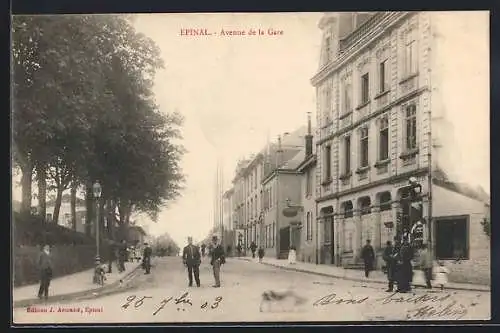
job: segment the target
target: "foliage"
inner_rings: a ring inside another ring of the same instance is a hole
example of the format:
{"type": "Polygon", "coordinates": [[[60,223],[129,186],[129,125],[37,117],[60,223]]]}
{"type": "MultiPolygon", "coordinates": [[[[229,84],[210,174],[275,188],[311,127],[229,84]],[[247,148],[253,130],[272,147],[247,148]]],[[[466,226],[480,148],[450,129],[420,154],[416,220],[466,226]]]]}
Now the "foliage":
{"type": "Polygon", "coordinates": [[[481,224],[483,228],[484,233],[489,237],[491,236],[491,222],[489,218],[484,218],[482,222],[481,220],[481,224]]]}
{"type": "Polygon", "coordinates": [[[17,16],[13,18],[13,66],[14,70],[13,123],[14,161],[24,174],[37,165],[46,165],[47,174],[38,177],[48,177],[48,189],[60,193],[70,187],[72,182],[86,184],[99,180],[103,188],[102,193],[103,199],[113,203],[107,209],[114,212],[116,204],[120,209],[120,223],[126,223],[134,210],[146,213],[155,218],[165,203],[176,198],[182,189],[183,176],[178,164],[184,151],[179,142],[183,118],[179,115],[161,113],[156,104],[152,90],[155,74],[163,65],[159,50],[152,40],[134,30],[127,16],[115,15],[73,15],[69,16],[17,16]]]}

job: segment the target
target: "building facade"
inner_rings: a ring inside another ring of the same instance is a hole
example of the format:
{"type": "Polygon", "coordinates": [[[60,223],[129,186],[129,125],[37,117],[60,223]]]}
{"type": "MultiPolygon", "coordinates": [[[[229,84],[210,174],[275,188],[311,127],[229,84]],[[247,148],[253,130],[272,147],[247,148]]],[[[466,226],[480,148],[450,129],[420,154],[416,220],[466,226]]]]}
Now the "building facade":
{"type": "Polygon", "coordinates": [[[311,120],[309,116],[308,123],[308,133],[305,138],[304,160],[296,169],[301,175],[300,203],[301,207],[300,211],[301,215],[301,229],[299,246],[297,249],[298,260],[310,263],[319,263],[318,242],[318,230],[316,220],[316,194],[315,196],[316,186],[315,182],[316,174],[316,157],[314,149],[315,144],[311,124],[311,120]]]}
{"type": "Polygon", "coordinates": [[[407,204],[408,180],[413,176],[421,186],[419,211],[425,226],[423,239],[435,253],[440,241],[432,231],[436,224],[429,217],[443,215],[434,201],[443,193],[438,190],[433,194],[432,175],[446,164],[446,158],[451,147],[439,143],[446,134],[446,125],[454,116],[445,116],[446,102],[442,96],[442,86],[456,83],[448,80],[442,63],[447,61],[451,53],[443,48],[442,41],[451,30],[444,28],[455,19],[432,12],[378,12],[374,13],[326,13],[319,23],[323,36],[319,70],[311,81],[317,92],[317,114],[316,147],[317,151],[316,186],[319,239],[319,263],[347,266],[359,262],[360,251],[366,240],[370,239],[379,257],[386,242],[405,233],[404,221],[412,221],[413,203],[407,204]]]}
{"type": "Polygon", "coordinates": [[[238,163],[235,176],[232,182],[233,186],[233,209],[234,223],[243,235],[242,247],[247,250],[251,243],[255,242],[256,245],[266,247],[266,244],[274,244],[276,240],[270,236],[271,231],[266,231],[268,227],[265,220],[265,216],[266,210],[265,205],[269,202],[271,197],[276,198],[275,189],[272,185],[265,187],[263,184],[278,166],[282,165],[296,156],[299,151],[303,148],[303,138],[306,132],[306,127],[304,126],[290,133],[284,133],[282,142],[280,138],[278,143],[270,143],[258,153],[254,155],[249,159],[243,160],[238,163]],[[268,239],[272,239],[272,243],[268,243],[268,239]]]}

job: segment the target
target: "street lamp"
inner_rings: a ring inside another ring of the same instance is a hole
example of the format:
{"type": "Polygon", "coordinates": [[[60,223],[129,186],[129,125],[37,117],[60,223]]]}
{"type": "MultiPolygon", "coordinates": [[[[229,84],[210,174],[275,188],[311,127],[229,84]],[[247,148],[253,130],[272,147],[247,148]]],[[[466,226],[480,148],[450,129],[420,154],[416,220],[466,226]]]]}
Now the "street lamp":
{"type": "Polygon", "coordinates": [[[99,212],[99,200],[101,196],[102,188],[99,182],[97,180],[93,185],[93,193],[96,200],[96,225],[95,223],[96,231],[96,264],[100,264],[100,243],[99,212]]]}
{"type": "MultiPolygon", "coordinates": [[[[419,233],[421,229],[419,225],[417,229],[412,228],[414,227],[413,223],[414,217],[412,212],[413,208],[413,203],[421,200],[422,190],[422,186],[415,177],[409,177],[408,181],[408,185],[404,187],[407,192],[405,200],[408,208],[408,212],[406,226],[408,229],[405,231],[403,228],[403,238],[406,232],[410,239],[412,231],[413,233],[416,229],[419,233]]],[[[416,217],[420,223],[421,215],[422,211],[422,207],[421,203],[417,209],[420,213],[416,217]]]]}

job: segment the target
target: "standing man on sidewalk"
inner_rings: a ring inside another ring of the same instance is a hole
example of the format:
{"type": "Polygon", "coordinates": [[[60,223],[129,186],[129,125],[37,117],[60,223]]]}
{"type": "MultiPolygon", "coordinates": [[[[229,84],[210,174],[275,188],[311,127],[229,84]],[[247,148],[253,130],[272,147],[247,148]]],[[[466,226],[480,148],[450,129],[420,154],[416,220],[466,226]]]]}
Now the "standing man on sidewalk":
{"type": "Polygon", "coordinates": [[[189,283],[188,286],[192,288],[193,280],[193,272],[197,287],[200,287],[199,268],[201,261],[201,256],[200,251],[198,247],[192,244],[192,237],[188,237],[188,244],[183,250],[183,261],[184,265],[188,268],[188,279],[189,283]]]}
{"type": "Polygon", "coordinates": [[[125,271],[125,267],[124,262],[126,261],[128,249],[127,251],[127,245],[125,240],[122,240],[122,242],[119,247],[118,250],[118,270],[121,274],[121,272],[125,271]]]}
{"type": "Polygon", "coordinates": [[[52,277],[52,256],[50,252],[50,246],[46,244],[43,246],[42,250],[39,255],[38,261],[38,265],[40,274],[40,285],[38,293],[38,298],[42,300],[42,296],[46,300],[48,299],[48,295],[49,287],[52,277]]]}
{"type": "Polygon", "coordinates": [[[257,246],[253,240],[250,246],[250,249],[252,253],[252,258],[255,258],[255,254],[256,252],[257,246]]]}
{"type": "Polygon", "coordinates": [[[396,271],[396,267],[394,255],[394,249],[392,245],[391,241],[387,241],[386,246],[384,250],[383,257],[384,262],[385,260],[386,271],[388,282],[388,288],[386,292],[393,292],[396,271]]]}
{"type": "Polygon", "coordinates": [[[370,240],[366,240],[366,244],[363,248],[362,251],[361,256],[364,262],[365,277],[368,278],[369,276],[369,272],[373,270],[374,263],[375,259],[375,253],[370,240]]]}
{"type": "Polygon", "coordinates": [[[145,270],[145,274],[150,274],[152,250],[148,243],[146,243],[148,242],[144,243],[143,260],[143,266],[145,270]]]}
{"type": "Polygon", "coordinates": [[[213,249],[211,253],[211,265],[213,266],[213,270],[215,282],[214,288],[219,288],[220,286],[220,272],[221,264],[222,266],[225,262],[224,250],[221,244],[219,244],[217,236],[213,236],[212,239],[213,249]]]}

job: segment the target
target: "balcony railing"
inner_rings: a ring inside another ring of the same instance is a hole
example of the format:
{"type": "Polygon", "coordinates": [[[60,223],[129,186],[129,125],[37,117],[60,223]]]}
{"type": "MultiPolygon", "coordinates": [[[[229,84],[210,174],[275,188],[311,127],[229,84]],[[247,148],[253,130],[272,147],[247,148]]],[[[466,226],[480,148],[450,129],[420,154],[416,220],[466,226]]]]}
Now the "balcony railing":
{"type": "Polygon", "coordinates": [[[340,41],[339,53],[344,51],[360,39],[360,38],[368,33],[389,14],[387,13],[376,13],[369,19],[355,30],[345,37],[345,38],[340,41]]]}

